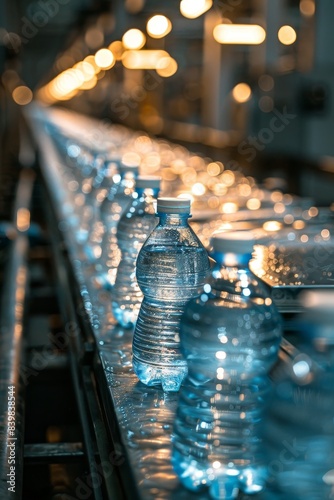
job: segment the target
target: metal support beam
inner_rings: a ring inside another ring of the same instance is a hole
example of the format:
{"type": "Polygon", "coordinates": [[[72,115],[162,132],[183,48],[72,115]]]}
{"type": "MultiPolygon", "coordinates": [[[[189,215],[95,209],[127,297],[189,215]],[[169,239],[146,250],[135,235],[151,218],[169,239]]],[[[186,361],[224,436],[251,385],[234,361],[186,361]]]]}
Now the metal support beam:
{"type": "Polygon", "coordinates": [[[27,233],[29,228],[30,218],[29,209],[33,186],[34,174],[30,171],[22,171],[19,181],[14,209],[14,218],[17,235],[11,245],[9,263],[6,271],[3,296],[1,298],[0,327],[0,478],[0,498],[3,500],[16,498],[21,500],[22,490],[23,460],[24,420],[24,384],[20,374],[20,369],[23,361],[22,344],[25,298],[28,283],[27,256],[29,245],[27,233]]]}

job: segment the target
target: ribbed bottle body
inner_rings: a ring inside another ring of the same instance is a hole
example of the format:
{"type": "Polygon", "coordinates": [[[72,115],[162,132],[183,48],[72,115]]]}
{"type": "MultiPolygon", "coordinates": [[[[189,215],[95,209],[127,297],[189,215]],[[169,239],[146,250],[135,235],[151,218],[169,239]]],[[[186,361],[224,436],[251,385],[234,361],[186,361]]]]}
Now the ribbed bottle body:
{"type": "Polygon", "coordinates": [[[209,263],[206,251],[189,226],[187,222],[189,215],[176,217],[168,216],[156,227],[140,251],[137,261],[137,278],[138,284],[144,295],[134,333],[133,350],[133,364],[135,372],[141,381],[148,385],[161,385],[165,391],[177,391],[187,372],[186,362],[183,358],[180,351],[179,324],[185,305],[190,298],[198,296],[207,276],[209,268],[209,263]]]}
{"type": "Polygon", "coordinates": [[[118,268],[112,295],[112,303],[113,313],[118,323],[127,328],[133,326],[136,322],[143,297],[142,293],[137,282],[136,273],[136,263],[139,252],[143,244],[158,222],[155,213],[153,202],[157,194],[157,190],[146,189],[142,191],[140,190],[127,213],[122,216],[117,229],[117,236],[118,244],[121,254],[121,259],[118,268]]]}

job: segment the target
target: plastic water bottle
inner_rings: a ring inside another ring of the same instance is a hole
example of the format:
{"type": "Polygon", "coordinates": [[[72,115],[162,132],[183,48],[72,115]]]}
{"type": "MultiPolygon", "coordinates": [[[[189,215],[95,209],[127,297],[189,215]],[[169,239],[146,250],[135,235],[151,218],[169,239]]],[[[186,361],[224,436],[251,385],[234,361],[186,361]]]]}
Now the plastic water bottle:
{"type": "Polygon", "coordinates": [[[134,325],[137,319],[143,295],[138,285],[136,277],[136,262],[138,254],[147,237],[152,231],[157,223],[155,212],[156,207],[154,206],[160,187],[160,177],[154,176],[139,176],[136,181],[135,191],[132,195],[133,200],[130,206],[121,218],[117,228],[117,239],[121,254],[121,260],[117,270],[116,279],[112,295],[112,305],[114,317],[123,327],[128,328],[134,325]]]}
{"type": "Polygon", "coordinates": [[[190,298],[198,296],[207,276],[209,269],[209,263],[208,254],[188,223],[190,215],[190,200],[175,198],[158,198],[157,205],[157,214],[159,218],[159,222],[144,244],[138,256],[136,275],[138,284],[144,295],[134,333],[133,348],[133,368],[139,379],[146,385],[161,385],[164,391],[178,391],[182,381],[187,373],[187,365],[180,352],[179,333],[179,322],[186,303],[190,298]]]}
{"type": "Polygon", "coordinates": [[[283,500],[287,498],[294,500],[333,500],[334,482],[333,474],[334,468],[334,406],[333,402],[334,374],[334,291],[314,290],[306,292],[302,301],[305,311],[297,318],[299,346],[299,353],[284,365],[280,379],[276,382],[274,396],[269,407],[264,434],[266,439],[270,477],[268,483],[272,496],[268,496],[268,500],[283,500]]]}
{"type": "Polygon", "coordinates": [[[182,483],[191,491],[209,487],[210,496],[215,499],[235,499],[241,490],[248,494],[261,491],[266,481],[267,471],[261,438],[261,430],[265,403],[270,387],[268,372],[276,360],[281,338],[281,318],[266,289],[250,271],[248,265],[254,243],[254,235],[248,231],[243,232],[221,233],[213,237],[211,241],[213,250],[211,255],[216,262],[199,298],[189,301],[182,318],[180,331],[182,352],[188,364],[188,374],[181,388],[173,434],[172,464],[182,483]]]}
{"type": "Polygon", "coordinates": [[[96,198],[99,192],[105,169],[105,158],[100,154],[96,154],[92,159],[92,167],[90,175],[82,182],[82,192],[84,196],[83,203],[81,208],[79,225],[77,233],[79,236],[79,241],[83,246],[85,252],[96,214],[96,198]]]}
{"type": "Polygon", "coordinates": [[[91,202],[93,212],[88,240],[85,248],[85,252],[88,263],[94,263],[101,257],[102,251],[102,243],[104,232],[104,225],[101,219],[101,206],[106,197],[108,197],[107,207],[114,197],[121,178],[118,172],[119,172],[120,159],[114,153],[112,156],[105,160],[103,167],[98,175],[98,183],[95,184],[94,196],[91,202]]]}
{"type": "Polygon", "coordinates": [[[120,179],[115,191],[112,193],[112,197],[107,196],[101,206],[101,217],[104,227],[104,232],[102,240],[102,247],[101,256],[96,264],[96,268],[98,272],[98,279],[103,288],[107,289],[111,289],[115,282],[117,268],[120,261],[120,252],[118,246],[116,233],[118,224],[122,215],[125,211],[131,202],[131,196],[134,189],[136,178],[140,169],[138,165],[126,165],[122,163],[119,167],[119,171],[120,179]]]}

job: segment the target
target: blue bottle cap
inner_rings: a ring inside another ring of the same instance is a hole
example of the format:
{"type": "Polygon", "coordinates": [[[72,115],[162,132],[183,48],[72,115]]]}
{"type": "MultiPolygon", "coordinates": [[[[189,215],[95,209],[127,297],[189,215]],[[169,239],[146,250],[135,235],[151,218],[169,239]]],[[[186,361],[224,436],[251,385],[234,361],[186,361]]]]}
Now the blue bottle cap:
{"type": "Polygon", "coordinates": [[[120,173],[124,173],[131,172],[135,175],[138,174],[139,170],[139,165],[129,165],[122,163],[121,163],[118,168],[120,173]]]}
{"type": "Polygon", "coordinates": [[[213,235],[210,241],[212,247],[215,252],[231,253],[238,254],[251,254],[253,250],[254,245],[262,243],[268,238],[267,234],[263,231],[253,230],[255,231],[231,231],[221,232],[213,235]]]}
{"type": "Polygon", "coordinates": [[[180,198],[167,197],[157,198],[157,212],[166,213],[176,214],[181,213],[190,213],[190,209],[191,203],[190,199],[180,198]]]}

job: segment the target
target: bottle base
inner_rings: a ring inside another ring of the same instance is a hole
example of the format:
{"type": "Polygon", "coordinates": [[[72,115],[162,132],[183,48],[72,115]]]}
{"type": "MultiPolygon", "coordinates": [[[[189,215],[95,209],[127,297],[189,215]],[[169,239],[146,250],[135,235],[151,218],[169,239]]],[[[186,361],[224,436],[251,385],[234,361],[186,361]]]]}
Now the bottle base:
{"type": "Polygon", "coordinates": [[[174,449],[172,456],[172,465],[180,480],[184,487],[191,491],[197,492],[208,488],[210,497],[215,500],[233,500],[237,498],[240,490],[246,494],[252,495],[261,492],[265,486],[267,478],[267,469],[265,466],[242,468],[220,466],[215,468],[216,464],[207,464],[201,463],[189,456],[185,457],[178,451],[174,449]]]}
{"type": "Polygon", "coordinates": [[[162,386],[163,391],[168,392],[178,392],[183,380],[187,374],[187,366],[184,362],[177,365],[172,365],[169,367],[160,367],[156,365],[152,365],[138,361],[134,355],[133,360],[133,368],[135,373],[141,382],[148,386],[162,386]]]}

